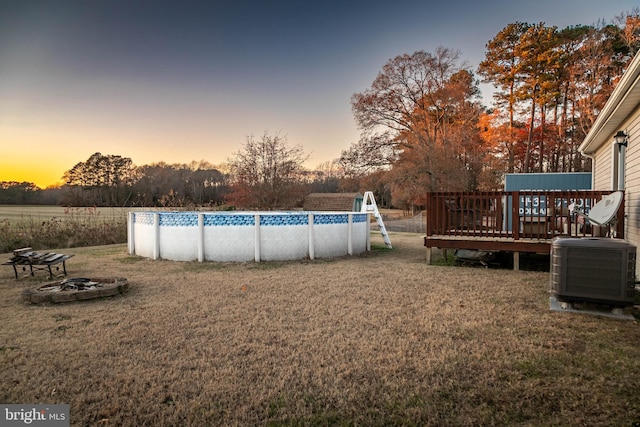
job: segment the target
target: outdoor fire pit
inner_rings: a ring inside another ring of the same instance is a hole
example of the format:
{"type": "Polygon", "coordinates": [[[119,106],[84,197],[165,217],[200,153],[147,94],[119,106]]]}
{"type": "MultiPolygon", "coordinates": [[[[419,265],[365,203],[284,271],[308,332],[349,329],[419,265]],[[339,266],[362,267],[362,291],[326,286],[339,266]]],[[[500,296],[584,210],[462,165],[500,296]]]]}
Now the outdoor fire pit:
{"type": "Polygon", "coordinates": [[[61,281],[57,281],[48,283],[33,289],[26,289],[23,293],[23,300],[34,304],[45,303],[56,303],[77,301],[117,295],[127,292],[129,287],[128,282],[125,278],[68,278],[61,281]]]}

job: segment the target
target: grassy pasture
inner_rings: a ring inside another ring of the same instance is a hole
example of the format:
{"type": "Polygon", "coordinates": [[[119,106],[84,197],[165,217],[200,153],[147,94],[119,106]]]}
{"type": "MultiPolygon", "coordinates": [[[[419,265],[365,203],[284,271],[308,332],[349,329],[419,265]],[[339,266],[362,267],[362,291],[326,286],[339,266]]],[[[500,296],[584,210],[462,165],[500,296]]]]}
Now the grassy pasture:
{"type": "Polygon", "coordinates": [[[76,256],[67,263],[70,277],[127,277],[132,288],[123,296],[59,305],[27,305],[21,302],[21,290],[46,282],[42,275],[16,282],[10,267],[0,271],[0,401],[7,403],[70,403],[72,426],[254,426],[358,426],[479,426],[502,425],[537,426],[632,426],[640,423],[640,329],[637,322],[549,310],[549,273],[426,265],[420,234],[392,233],[393,250],[386,249],[378,233],[372,234],[373,251],[365,255],[326,260],[262,263],[208,263],[156,261],[127,256],[125,244],[65,249],[76,256]]]}
{"type": "Polygon", "coordinates": [[[26,247],[31,247],[35,249],[46,249],[96,245],[114,243],[121,243],[126,241],[126,226],[127,212],[131,209],[123,208],[67,208],[55,206],[20,206],[0,205],[0,252],[7,252],[17,248],[26,247]]]}
{"type": "Polygon", "coordinates": [[[91,218],[99,218],[104,221],[119,221],[126,220],[127,213],[136,208],[98,207],[89,207],[69,208],[58,206],[18,205],[0,205],[0,221],[6,220],[17,223],[23,221],[47,221],[53,219],[80,219],[87,220],[91,218]]]}

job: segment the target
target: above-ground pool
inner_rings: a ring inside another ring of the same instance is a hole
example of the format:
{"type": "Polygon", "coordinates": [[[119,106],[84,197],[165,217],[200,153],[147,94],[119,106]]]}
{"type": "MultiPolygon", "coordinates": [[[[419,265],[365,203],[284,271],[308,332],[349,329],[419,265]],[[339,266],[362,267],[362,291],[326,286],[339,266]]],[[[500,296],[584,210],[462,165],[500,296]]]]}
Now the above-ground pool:
{"type": "Polygon", "coordinates": [[[335,257],[357,254],[370,250],[369,229],[369,214],[357,212],[148,212],[129,212],[128,217],[128,250],[130,254],[155,259],[165,259],[179,261],[275,261],[335,257]]]}

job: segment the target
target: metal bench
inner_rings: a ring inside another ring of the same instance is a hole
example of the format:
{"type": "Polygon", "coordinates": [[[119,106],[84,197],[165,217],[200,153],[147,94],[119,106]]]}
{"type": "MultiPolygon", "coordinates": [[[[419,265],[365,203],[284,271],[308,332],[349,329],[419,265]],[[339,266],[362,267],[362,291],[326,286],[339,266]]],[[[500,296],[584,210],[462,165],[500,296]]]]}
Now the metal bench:
{"type": "Polygon", "coordinates": [[[53,269],[59,272],[62,267],[62,272],[57,276],[66,276],[66,260],[74,256],[47,252],[36,252],[29,248],[21,248],[13,251],[13,257],[1,265],[9,265],[13,267],[16,280],[19,278],[18,269],[19,265],[24,273],[28,271],[28,275],[34,276],[36,271],[41,270],[48,271],[50,280],[53,276],[53,269]]]}

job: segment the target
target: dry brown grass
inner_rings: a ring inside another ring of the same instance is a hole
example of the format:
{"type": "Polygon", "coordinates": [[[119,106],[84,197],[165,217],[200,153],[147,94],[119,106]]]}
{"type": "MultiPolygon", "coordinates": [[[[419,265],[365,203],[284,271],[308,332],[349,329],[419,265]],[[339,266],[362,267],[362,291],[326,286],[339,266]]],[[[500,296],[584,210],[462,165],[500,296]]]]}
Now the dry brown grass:
{"type": "Polygon", "coordinates": [[[247,425],[418,425],[425,426],[508,425],[538,426],[549,425],[629,426],[640,421],[640,330],[636,322],[549,311],[548,273],[425,265],[421,236],[394,234],[394,251],[383,250],[378,237],[374,236],[375,251],[364,256],[343,259],[259,264],[206,263],[202,264],[144,260],[126,255],[124,245],[64,250],[77,255],[67,263],[71,277],[127,277],[132,288],[125,296],[61,305],[31,306],[21,302],[21,290],[41,283],[44,279],[15,282],[11,268],[5,266],[0,279],[0,401],[7,403],[70,403],[72,425],[156,426],[247,425]]]}

